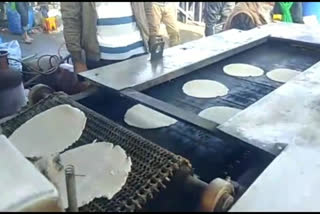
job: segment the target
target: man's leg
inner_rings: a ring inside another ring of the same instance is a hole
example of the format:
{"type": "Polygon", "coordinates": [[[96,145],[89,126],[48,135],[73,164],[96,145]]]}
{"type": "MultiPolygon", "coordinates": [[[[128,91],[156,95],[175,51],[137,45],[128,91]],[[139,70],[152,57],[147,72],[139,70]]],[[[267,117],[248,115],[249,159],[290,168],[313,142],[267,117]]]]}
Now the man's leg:
{"type": "Polygon", "coordinates": [[[195,15],[195,20],[200,21],[201,21],[201,18],[199,12],[200,3],[199,2],[195,2],[195,12],[194,17],[195,15]]]}
{"type": "Polygon", "coordinates": [[[28,28],[28,3],[26,2],[16,2],[16,8],[21,17],[21,24],[24,32],[22,37],[26,43],[31,43],[33,39],[30,37],[29,36],[27,32],[28,28]]]}
{"type": "Polygon", "coordinates": [[[0,2],[0,20],[5,20],[5,7],[4,6],[5,2],[0,2]]]}
{"type": "Polygon", "coordinates": [[[205,29],[205,35],[206,37],[209,36],[213,35],[213,28],[212,24],[211,26],[206,24],[205,29]]]}
{"type": "MultiPolygon", "coordinates": [[[[180,18],[178,20],[184,23],[186,22],[186,18],[182,12],[179,12],[178,17],[180,18]]],[[[186,11],[186,2],[179,2],[179,7],[184,10],[186,11]]]]}
{"type": "Polygon", "coordinates": [[[150,36],[156,36],[160,35],[160,27],[162,16],[162,11],[160,6],[155,4],[152,4],[152,10],[151,12],[152,14],[151,18],[153,19],[149,20],[150,36]]]}
{"type": "Polygon", "coordinates": [[[21,17],[21,23],[23,28],[27,27],[28,23],[28,4],[27,6],[26,2],[16,2],[16,8],[21,17]]]}
{"type": "Polygon", "coordinates": [[[44,18],[48,18],[48,13],[49,9],[48,4],[47,2],[42,2],[40,6],[40,10],[42,14],[42,15],[44,18]]]}
{"type": "Polygon", "coordinates": [[[167,31],[169,36],[170,42],[170,47],[177,45],[180,43],[180,36],[178,24],[175,13],[176,11],[172,4],[170,4],[166,6],[164,11],[162,15],[163,15],[162,18],[163,22],[166,26],[167,31]]]}

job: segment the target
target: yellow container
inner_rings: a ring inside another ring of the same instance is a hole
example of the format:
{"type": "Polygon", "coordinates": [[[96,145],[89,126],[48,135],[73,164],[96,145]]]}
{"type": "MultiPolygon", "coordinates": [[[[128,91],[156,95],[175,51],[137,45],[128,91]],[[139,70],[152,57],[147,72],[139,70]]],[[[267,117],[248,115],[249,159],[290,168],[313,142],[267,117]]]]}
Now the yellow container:
{"type": "Polygon", "coordinates": [[[282,15],[280,14],[274,14],[273,16],[273,20],[283,21],[282,20],[282,15]]]}
{"type": "Polygon", "coordinates": [[[54,17],[48,17],[50,18],[45,18],[45,27],[46,31],[50,31],[48,32],[52,31],[57,30],[56,23],[56,18],[54,17]]]}

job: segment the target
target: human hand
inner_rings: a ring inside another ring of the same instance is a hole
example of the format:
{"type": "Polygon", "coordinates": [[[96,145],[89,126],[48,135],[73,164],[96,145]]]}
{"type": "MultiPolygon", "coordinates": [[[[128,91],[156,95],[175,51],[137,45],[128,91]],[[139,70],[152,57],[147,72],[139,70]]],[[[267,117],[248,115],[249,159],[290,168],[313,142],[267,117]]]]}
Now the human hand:
{"type": "Polygon", "coordinates": [[[81,62],[77,62],[75,63],[74,64],[74,70],[76,73],[80,73],[88,70],[88,69],[85,63],[81,62]]]}

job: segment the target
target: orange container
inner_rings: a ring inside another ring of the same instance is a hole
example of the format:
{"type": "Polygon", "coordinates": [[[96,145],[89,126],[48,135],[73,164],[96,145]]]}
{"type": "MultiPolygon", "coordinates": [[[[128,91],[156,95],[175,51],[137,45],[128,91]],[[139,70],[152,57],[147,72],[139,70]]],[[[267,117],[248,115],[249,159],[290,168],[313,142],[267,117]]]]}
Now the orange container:
{"type": "Polygon", "coordinates": [[[56,18],[54,17],[48,17],[50,18],[45,18],[45,25],[46,31],[50,31],[48,32],[52,31],[57,30],[56,23],[56,18]]]}

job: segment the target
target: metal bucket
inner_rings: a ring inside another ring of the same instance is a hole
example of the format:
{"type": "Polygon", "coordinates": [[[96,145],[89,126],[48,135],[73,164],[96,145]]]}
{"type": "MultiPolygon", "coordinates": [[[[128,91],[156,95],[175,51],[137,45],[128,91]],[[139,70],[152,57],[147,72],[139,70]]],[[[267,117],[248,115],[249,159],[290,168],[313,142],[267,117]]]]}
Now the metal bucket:
{"type": "Polygon", "coordinates": [[[0,119],[4,117],[9,116],[15,113],[21,109],[21,107],[25,105],[27,101],[24,91],[24,89],[22,79],[22,74],[18,72],[14,72],[9,70],[7,60],[7,53],[4,53],[4,51],[0,51],[0,119]]]}
{"type": "Polygon", "coordinates": [[[8,52],[3,50],[1,50],[0,53],[0,72],[4,71],[8,71],[9,69],[8,64],[9,66],[8,59],[8,52]]]}

